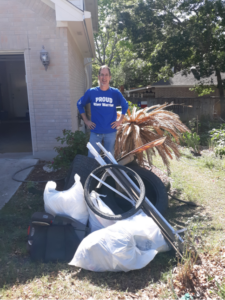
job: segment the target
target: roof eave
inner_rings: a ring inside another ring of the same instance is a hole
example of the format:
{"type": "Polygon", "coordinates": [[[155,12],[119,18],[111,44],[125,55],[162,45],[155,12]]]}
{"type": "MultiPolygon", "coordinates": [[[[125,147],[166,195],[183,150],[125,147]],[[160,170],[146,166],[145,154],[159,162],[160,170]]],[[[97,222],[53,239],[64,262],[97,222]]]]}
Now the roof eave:
{"type": "MultiPolygon", "coordinates": [[[[57,27],[68,27],[68,28],[78,47],[83,57],[95,58],[95,52],[94,37],[93,33],[91,13],[86,11],[81,10],[72,4],[68,1],[64,0],[51,0],[54,5],[56,13],[56,17],[57,27]]],[[[50,0],[43,0],[48,1],[50,0]]]]}

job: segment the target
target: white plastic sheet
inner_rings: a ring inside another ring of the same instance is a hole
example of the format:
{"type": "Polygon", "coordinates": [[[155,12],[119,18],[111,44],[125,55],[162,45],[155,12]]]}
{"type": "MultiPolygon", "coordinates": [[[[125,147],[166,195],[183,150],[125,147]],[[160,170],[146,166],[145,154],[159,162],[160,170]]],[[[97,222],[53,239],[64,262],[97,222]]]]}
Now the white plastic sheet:
{"type": "MultiPolygon", "coordinates": [[[[89,228],[91,229],[91,233],[95,231],[109,226],[115,224],[115,221],[108,220],[101,217],[97,215],[88,207],[89,217],[89,228]]],[[[95,207],[99,209],[101,212],[106,213],[112,215],[114,215],[113,211],[101,200],[100,196],[103,197],[104,197],[104,195],[100,195],[94,191],[92,191],[90,195],[92,201],[95,207]]]]}
{"type": "Polygon", "coordinates": [[[90,234],[82,241],[77,250],[73,259],[69,264],[89,270],[97,272],[110,271],[124,271],[126,272],[131,270],[140,269],[146,266],[155,256],[159,252],[168,251],[169,247],[162,235],[160,230],[153,220],[141,211],[139,213],[125,220],[118,221],[113,225],[90,234]]]}
{"type": "Polygon", "coordinates": [[[86,225],[88,220],[89,215],[88,212],[87,205],[84,198],[84,192],[83,187],[80,181],[80,176],[76,174],[74,175],[75,182],[73,186],[69,189],[65,191],[56,191],[56,183],[50,180],[46,185],[44,192],[44,201],[45,211],[55,216],[57,214],[61,214],[69,216],[77,220],[86,225]]]}

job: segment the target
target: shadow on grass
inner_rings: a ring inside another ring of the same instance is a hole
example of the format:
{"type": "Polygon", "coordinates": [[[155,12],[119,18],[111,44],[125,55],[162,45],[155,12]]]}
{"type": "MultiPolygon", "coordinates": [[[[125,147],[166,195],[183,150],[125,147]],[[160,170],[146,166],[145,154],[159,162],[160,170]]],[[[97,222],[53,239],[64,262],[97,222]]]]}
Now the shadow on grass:
{"type": "MultiPolygon", "coordinates": [[[[203,213],[205,209],[204,208],[203,206],[194,206],[183,203],[176,200],[172,198],[170,198],[169,202],[169,206],[165,215],[165,217],[168,221],[176,224],[180,227],[186,227],[186,223],[188,219],[199,213],[203,213]]],[[[181,199],[182,191],[183,193],[182,189],[176,189],[176,195],[174,195],[176,198],[181,199]]],[[[200,222],[204,220],[203,216],[199,215],[198,219],[200,222]]],[[[189,199],[189,203],[190,202],[196,203],[195,199],[189,199]]]]}
{"type": "Polygon", "coordinates": [[[190,152],[181,152],[181,157],[183,157],[191,160],[195,160],[196,157],[190,152]]]}
{"type": "MultiPolygon", "coordinates": [[[[56,280],[59,272],[63,270],[71,274],[79,269],[66,264],[58,263],[43,264],[41,263],[32,263],[26,251],[27,231],[31,215],[35,212],[44,210],[42,196],[36,194],[32,195],[27,193],[27,191],[20,189],[0,212],[0,241],[1,245],[0,252],[0,286],[8,288],[13,285],[24,284],[32,281],[36,278],[40,278],[47,275],[49,282],[56,280]]],[[[128,291],[134,293],[149,286],[149,284],[157,282],[162,278],[162,274],[168,271],[175,262],[174,252],[170,251],[165,253],[159,253],[149,265],[140,270],[131,271],[127,273],[122,272],[118,273],[107,272],[101,273],[96,273],[84,270],[81,271],[72,276],[72,280],[85,281],[96,286],[124,292],[128,291]]],[[[174,201],[170,201],[170,205],[165,217],[169,221],[178,222],[181,226],[185,227],[185,220],[197,212],[202,211],[203,207],[193,207],[181,204],[174,201]]]]}
{"type": "Polygon", "coordinates": [[[84,278],[88,280],[91,284],[105,287],[122,292],[127,292],[135,293],[140,290],[146,288],[150,283],[154,283],[158,282],[161,278],[163,273],[168,271],[171,265],[174,260],[174,255],[171,250],[170,252],[156,254],[158,255],[144,268],[139,270],[130,271],[126,273],[124,272],[113,273],[113,272],[96,273],[84,270],[80,270],[82,271],[76,276],[80,281],[84,278]]]}

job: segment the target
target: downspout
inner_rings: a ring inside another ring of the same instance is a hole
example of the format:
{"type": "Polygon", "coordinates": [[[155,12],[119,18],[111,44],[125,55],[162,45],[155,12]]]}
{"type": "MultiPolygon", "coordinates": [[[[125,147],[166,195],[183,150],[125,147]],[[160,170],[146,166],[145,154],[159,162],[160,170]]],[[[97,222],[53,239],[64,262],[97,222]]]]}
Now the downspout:
{"type": "MultiPolygon", "coordinates": [[[[88,88],[89,90],[89,83],[90,85],[89,78],[87,70],[87,66],[89,66],[89,65],[94,63],[95,62],[95,58],[94,60],[85,64],[84,67],[86,78],[86,85],[85,92],[86,92],[88,88]]],[[[88,117],[90,118],[91,116],[90,108],[89,104],[85,107],[87,107],[86,112],[88,117]]],[[[78,114],[78,121],[79,119],[78,123],[79,125],[78,124],[79,128],[81,126],[81,122],[82,118],[79,112],[78,114]]]]}
{"type": "Polygon", "coordinates": [[[89,87],[89,78],[87,70],[86,66],[87,67],[89,65],[94,63],[95,62],[95,58],[94,60],[85,64],[84,67],[86,78],[86,86],[85,93],[86,91],[89,87]]]}
{"type": "MultiPolygon", "coordinates": [[[[83,21],[84,29],[88,43],[90,51],[93,57],[93,53],[89,37],[86,24],[85,20],[84,11],[83,12],[83,21]]],[[[90,81],[89,83],[89,78],[87,70],[87,66],[94,63],[95,61],[95,57],[94,60],[85,64],[84,67],[84,69],[86,77],[86,84],[85,93],[89,87],[90,81]]],[[[87,112],[88,117],[90,118],[90,107],[88,107],[86,112],[87,112]]],[[[81,120],[81,117],[79,113],[78,116],[78,120],[80,116],[79,124],[81,120]]]]}
{"type": "MultiPolygon", "coordinates": [[[[84,29],[88,43],[90,51],[91,51],[92,57],[93,55],[93,53],[89,37],[86,24],[84,13],[84,10],[83,13],[83,21],[84,29]]],[[[84,65],[86,77],[86,87],[85,92],[89,87],[89,79],[86,67],[91,64],[95,62],[95,57],[94,60],[84,65]]]]}

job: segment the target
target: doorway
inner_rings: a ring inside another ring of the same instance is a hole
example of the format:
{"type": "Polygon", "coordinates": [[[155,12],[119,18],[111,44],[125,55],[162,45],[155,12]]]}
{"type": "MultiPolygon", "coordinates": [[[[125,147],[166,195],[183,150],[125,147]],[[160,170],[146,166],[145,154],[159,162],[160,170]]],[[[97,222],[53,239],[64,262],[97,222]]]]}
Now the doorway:
{"type": "Polygon", "coordinates": [[[9,54],[5,55],[0,55],[0,153],[27,152],[32,152],[32,148],[30,124],[26,79],[24,55],[22,54],[9,54]]]}

